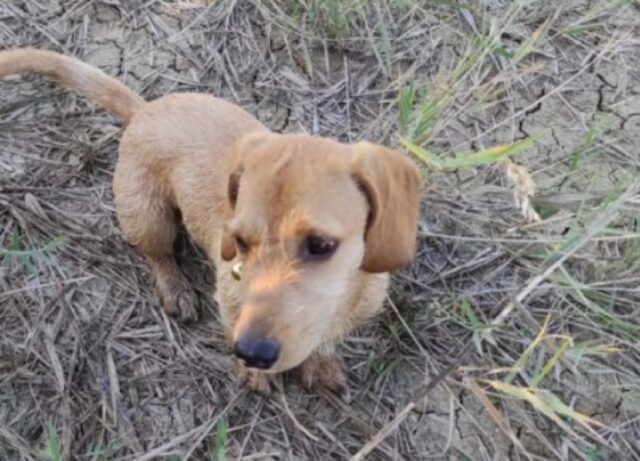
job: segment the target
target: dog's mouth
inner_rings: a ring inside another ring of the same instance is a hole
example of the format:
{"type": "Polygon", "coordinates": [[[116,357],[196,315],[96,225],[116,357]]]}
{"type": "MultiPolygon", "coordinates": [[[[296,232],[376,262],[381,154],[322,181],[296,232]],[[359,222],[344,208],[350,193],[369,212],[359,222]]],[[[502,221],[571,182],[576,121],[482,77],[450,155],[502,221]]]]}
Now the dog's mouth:
{"type": "Polygon", "coordinates": [[[273,364],[269,362],[261,361],[247,361],[243,359],[241,359],[242,364],[247,368],[252,369],[263,371],[267,371],[273,367],[273,364]]]}

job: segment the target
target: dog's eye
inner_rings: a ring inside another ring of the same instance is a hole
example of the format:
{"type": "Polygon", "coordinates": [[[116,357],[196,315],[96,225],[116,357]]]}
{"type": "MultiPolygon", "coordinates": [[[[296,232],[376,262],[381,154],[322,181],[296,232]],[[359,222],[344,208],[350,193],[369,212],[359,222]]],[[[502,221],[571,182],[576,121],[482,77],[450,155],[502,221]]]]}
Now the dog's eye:
{"type": "Polygon", "coordinates": [[[245,254],[249,252],[250,248],[249,244],[241,237],[237,235],[234,236],[236,246],[239,252],[245,254]]]}
{"type": "Polygon", "coordinates": [[[334,239],[315,236],[308,236],[303,245],[302,251],[304,259],[320,259],[328,257],[334,253],[338,246],[338,241],[334,239]]]}

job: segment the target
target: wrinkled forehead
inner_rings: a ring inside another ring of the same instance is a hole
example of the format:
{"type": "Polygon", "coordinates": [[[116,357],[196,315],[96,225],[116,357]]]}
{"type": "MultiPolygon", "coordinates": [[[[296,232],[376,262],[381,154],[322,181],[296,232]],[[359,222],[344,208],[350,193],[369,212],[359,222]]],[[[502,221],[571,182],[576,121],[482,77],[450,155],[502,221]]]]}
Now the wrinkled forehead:
{"type": "Polygon", "coordinates": [[[266,151],[246,162],[240,183],[236,213],[231,227],[242,227],[245,232],[267,234],[272,237],[313,232],[342,238],[352,232],[362,232],[368,211],[366,199],[351,176],[346,154],[299,143],[298,145],[286,145],[266,151]]]}

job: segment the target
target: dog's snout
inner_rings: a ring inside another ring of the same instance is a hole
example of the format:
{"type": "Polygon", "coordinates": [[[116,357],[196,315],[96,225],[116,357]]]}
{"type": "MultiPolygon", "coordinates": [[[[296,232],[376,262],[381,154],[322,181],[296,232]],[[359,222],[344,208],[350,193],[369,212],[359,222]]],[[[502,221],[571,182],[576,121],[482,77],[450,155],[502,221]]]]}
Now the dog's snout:
{"type": "Polygon", "coordinates": [[[250,333],[247,333],[240,336],[234,344],[234,352],[237,357],[243,360],[247,367],[263,369],[269,369],[278,359],[280,351],[280,346],[278,342],[272,339],[266,339],[250,333]]]}

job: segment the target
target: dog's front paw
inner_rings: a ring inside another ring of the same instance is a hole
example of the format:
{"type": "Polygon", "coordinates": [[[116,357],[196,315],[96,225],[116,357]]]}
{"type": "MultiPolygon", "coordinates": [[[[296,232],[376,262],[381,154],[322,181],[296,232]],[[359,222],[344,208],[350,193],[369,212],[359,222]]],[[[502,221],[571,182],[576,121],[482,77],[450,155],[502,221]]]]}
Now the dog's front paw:
{"type": "Polygon", "coordinates": [[[198,311],[199,303],[199,299],[194,291],[190,287],[186,288],[175,286],[170,286],[158,284],[158,292],[164,311],[169,315],[176,318],[182,322],[187,323],[197,320],[199,316],[198,311]]]}
{"type": "Polygon", "coordinates": [[[246,367],[242,363],[238,362],[236,366],[236,373],[240,383],[245,383],[253,390],[263,395],[268,396],[271,394],[272,388],[276,386],[276,375],[254,370],[246,367]]]}
{"type": "Polygon", "coordinates": [[[303,386],[309,390],[313,389],[317,391],[328,390],[348,400],[348,393],[347,378],[345,372],[345,366],[343,360],[335,354],[329,354],[313,353],[310,357],[301,364],[297,369],[298,375],[303,386]]]}

